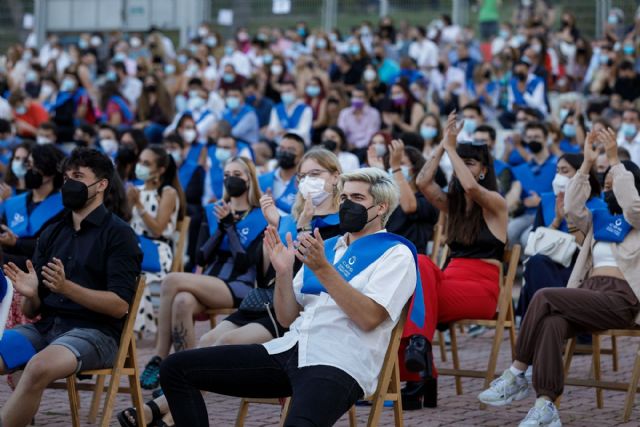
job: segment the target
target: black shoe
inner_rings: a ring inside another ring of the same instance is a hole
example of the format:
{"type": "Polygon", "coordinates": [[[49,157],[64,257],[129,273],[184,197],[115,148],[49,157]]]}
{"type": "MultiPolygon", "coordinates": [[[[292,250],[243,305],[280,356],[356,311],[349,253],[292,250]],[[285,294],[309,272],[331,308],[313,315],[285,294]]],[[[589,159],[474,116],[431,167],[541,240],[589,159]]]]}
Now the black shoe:
{"type": "Polygon", "coordinates": [[[433,360],[431,343],[422,335],[412,335],[405,351],[405,366],[409,371],[416,372],[420,372],[423,378],[428,378],[432,376],[433,360]]]}
{"type": "Polygon", "coordinates": [[[424,382],[407,382],[405,387],[401,389],[402,406],[403,410],[415,410],[422,409],[423,405],[423,396],[424,382]]]}

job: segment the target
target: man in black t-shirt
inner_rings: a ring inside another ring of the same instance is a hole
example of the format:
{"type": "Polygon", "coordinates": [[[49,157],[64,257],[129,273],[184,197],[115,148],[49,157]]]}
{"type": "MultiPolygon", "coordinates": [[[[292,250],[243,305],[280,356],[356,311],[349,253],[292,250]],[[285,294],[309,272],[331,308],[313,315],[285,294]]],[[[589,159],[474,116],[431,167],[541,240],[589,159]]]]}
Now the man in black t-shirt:
{"type": "Polygon", "coordinates": [[[7,402],[1,405],[0,426],[26,426],[36,413],[45,387],[51,382],[81,370],[111,367],[118,349],[118,342],[141,269],[142,256],[136,237],[129,225],[107,210],[103,203],[104,197],[109,188],[114,171],[113,165],[107,156],[95,150],[81,148],[74,151],[63,165],[65,180],[62,190],[63,205],[69,210],[60,220],[53,223],[44,230],[38,241],[33,261],[27,261],[27,273],[12,263],[5,264],[5,272],[17,291],[23,295],[22,311],[30,318],[41,315],[41,319],[32,325],[22,325],[7,331],[0,342],[0,375],[18,369],[24,369],[24,373],[16,389],[7,402]]]}

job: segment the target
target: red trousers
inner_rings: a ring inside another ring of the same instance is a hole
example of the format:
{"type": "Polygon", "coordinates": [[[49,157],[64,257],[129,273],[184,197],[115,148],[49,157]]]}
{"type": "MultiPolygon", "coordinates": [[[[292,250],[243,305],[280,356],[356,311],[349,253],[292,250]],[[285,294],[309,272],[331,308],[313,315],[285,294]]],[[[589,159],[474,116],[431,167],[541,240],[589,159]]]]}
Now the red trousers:
{"type": "Polygon", "coordinates": [[[424,326],[420,327],[408,319],[403,332],[403,337],[399,350],[400,373],[402,381],[419,381],[420,377],[418,373],[407,371],[404,365],[404,354],[410,335],[419,334],[425,336],[427,340],[432,341],[437,324],[470,318],[477,319],[490,319],[494,317],[499,295],[499,267],[477,259],[453,258],[443,272],[427,256],[418,255],[418,263],[423,290],[425,309],[425,319],[424,326]]]}

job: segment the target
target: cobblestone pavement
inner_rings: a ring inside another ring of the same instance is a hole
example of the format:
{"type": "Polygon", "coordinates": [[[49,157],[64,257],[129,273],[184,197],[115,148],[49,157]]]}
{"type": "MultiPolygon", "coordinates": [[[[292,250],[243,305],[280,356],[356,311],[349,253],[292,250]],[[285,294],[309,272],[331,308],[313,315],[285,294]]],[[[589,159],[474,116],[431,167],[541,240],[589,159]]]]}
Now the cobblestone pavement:
{"type": "MultiPolygon", "coordinates": [[[[453,377],[440,377],[439,382],[439,395],[438,408],[404,412],[405,426],[516,426],[535,400],[533,394],[528,398],[507,408],[489,408],[481,411],[476,396],[482,389],[482,379],[463,379],[463,396],[456,396],[453,377]]],[[[564,426],[640,426],[640,405],[636,405],[631,422],[622,425],[621,418],[625,392],[604,391],[604,409],[596,409],[595,390],[568,386],[565,391],[560,412],[564,426]]],[[[66,390],[46,390],[40,409],[35,419],[35,426],[66,427],[71,425],[66,390]]],[[[465,367],[479,369],[486,365],[493,331],[489,330],[475,339],[463,334],[459,339],[461,363],[465,367]]],[[[613,373],[610,356],[603,356],[603,378],[625,381],[630,377],[633,358],[640,342],[638,339],[624,338],[618,341],[620,370],[613,373]]],[[[206,398],[212,426],[232,426],[235,420],[239,399],[209,394],[206,398]]],[[[277,405],[251,405],[245,425],[252,427],[277,425],[280,413],[277,405]]],[[[575,356],[570,375],[577,377],[586,377],[590,369],[590,356],[575,356]]],[[[139,343],[139,363],[144,364],[152,355],[152,343],[147,340],[139,343]]],[[[502,370],[508,366],[510,355],[506,333],[497,369],[502,370]]],[[[88,392],[81,392],[81,417],[85,426],[90,397],[88,392]]],[[[0,405],[7,401],[10,391],[5,380],[0,378],[0,405]]],[[[381,426],[393,426],[392,409],[385,408],[380,422],[381,426]]],[[[116,403],[117,412],[131,405],[128,395],[118,395],[116,403]]],[[[359,425],[366,425],[368,407],[357,407],[359,425]]],[[[200,321],[197,326],[197,334],[204,333],[208,324],[200,321]]],[[[348,427],[348,420],[344,416],[336,425],[348,427]]],[[[118,426],[114,412],[111,425],[118,426]]],[[[441,366],[450,366],[450,356],[447,363],[440,363],[441,366]]],[[[145,397],[150,399],[150,392],[145,392],[145,397]]],[[[604,339],[604,346],[608,346],[608,340],[604,339]]]]}

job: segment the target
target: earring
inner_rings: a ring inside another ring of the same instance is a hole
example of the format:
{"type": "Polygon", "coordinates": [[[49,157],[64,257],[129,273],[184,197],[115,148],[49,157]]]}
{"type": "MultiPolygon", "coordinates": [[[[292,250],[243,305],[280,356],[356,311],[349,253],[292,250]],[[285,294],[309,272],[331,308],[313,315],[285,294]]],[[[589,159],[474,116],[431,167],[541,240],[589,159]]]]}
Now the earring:
{"type": "Polygon", "coordinates": [[[484,173],[481,173],[479,176],[479,180],[481,181],[485,179],[485,177],[484,173]]]}

